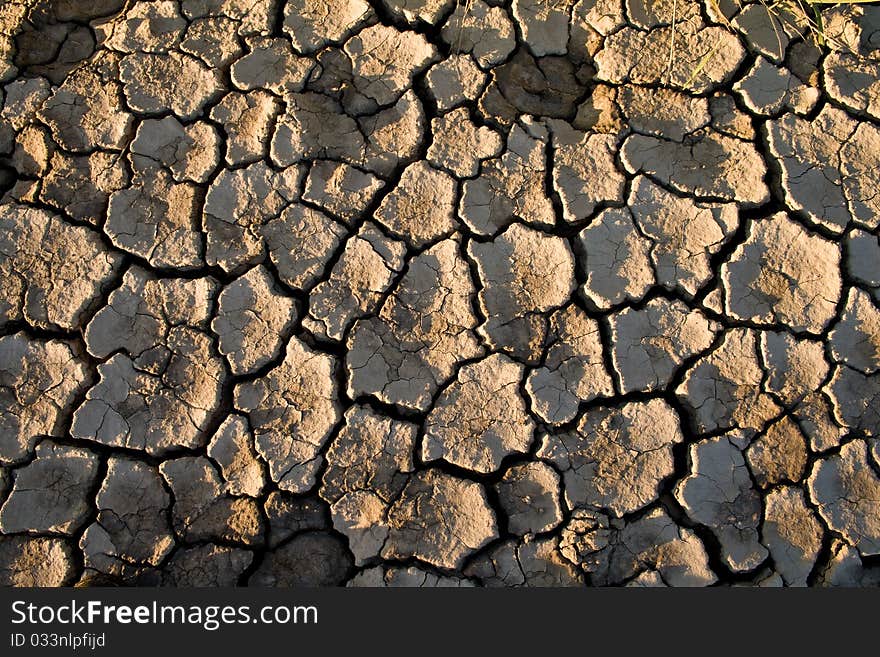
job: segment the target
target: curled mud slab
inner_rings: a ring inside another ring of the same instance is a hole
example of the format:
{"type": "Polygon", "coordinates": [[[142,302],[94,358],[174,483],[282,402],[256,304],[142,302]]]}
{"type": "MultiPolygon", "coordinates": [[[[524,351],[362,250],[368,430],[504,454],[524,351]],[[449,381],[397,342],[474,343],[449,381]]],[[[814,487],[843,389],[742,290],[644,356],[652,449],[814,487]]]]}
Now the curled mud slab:
{"type": "Polygon", "coordinates": [[[877,585],[880,579],[880,6],[825,9],[826,46],[816,47],[793,15],[769,16],[758,2],[610,0],[5,0],[0,15],[0,584],[487,586],[877,585]]]}

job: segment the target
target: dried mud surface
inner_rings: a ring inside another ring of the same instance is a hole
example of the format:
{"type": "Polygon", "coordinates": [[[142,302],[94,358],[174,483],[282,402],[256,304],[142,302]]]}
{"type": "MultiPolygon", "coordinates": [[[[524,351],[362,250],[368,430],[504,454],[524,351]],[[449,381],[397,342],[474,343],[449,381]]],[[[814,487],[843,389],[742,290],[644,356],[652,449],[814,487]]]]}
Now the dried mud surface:
{"type": "Polygon", "coordinates": [[[758,2],[643,0],[5,0],[0,14],[0,585],[347,586],[873,586],[880,579],[880,7],[825,10],[826,48],[800,37],[795,16],[771,16],[758,2]]]}

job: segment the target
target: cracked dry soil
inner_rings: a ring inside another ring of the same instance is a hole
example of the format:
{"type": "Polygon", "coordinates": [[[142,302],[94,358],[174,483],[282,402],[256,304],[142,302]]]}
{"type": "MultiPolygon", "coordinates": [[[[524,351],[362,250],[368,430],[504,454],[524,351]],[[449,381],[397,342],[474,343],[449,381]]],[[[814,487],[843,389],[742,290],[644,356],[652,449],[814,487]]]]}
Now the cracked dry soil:
{"type": "Polygon", "coordinates": [[[645,0],[5,0],[0,10],[0,579],[4,585],[695,586],[880,585],[880,6],[825,9],[826,46],[799,35],[796,16],[770,16],[758,2],[645,0]]]}

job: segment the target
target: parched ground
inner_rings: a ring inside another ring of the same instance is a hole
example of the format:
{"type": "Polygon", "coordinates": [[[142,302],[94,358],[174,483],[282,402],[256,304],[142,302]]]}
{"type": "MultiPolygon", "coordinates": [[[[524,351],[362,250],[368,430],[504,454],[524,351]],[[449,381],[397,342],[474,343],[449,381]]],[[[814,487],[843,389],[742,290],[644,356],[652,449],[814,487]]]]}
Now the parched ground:
{"type": "Polygon", "coordinates": [[[0,15],[0,584],[468,586],[575,585],[878,585],[880,577],[880,7],[824,10],[825,45],[800,37],[796,15],[770,15],[760,2],[646,0],[5,0],[0,15]]]}

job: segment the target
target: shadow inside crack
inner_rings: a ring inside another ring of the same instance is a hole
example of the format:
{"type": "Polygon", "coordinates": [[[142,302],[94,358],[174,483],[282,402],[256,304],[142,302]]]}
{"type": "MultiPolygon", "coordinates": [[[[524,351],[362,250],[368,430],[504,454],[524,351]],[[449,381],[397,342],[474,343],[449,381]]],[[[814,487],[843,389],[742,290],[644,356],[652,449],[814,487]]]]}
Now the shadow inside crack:
{"type": "Polygon", "coordinates": [[[15,33],[13,63],[19,70],[19,75],[25,77],[42,76],[59,86],[71,71],[80,63],[93,55],[96,45],[94,32],[89,25],[90,21],[119,13],[126,4],[125,0],[91,0],[87,3],[80,0],[24,0],[29,7],[21,24],[12,28],[15,33]]]}

